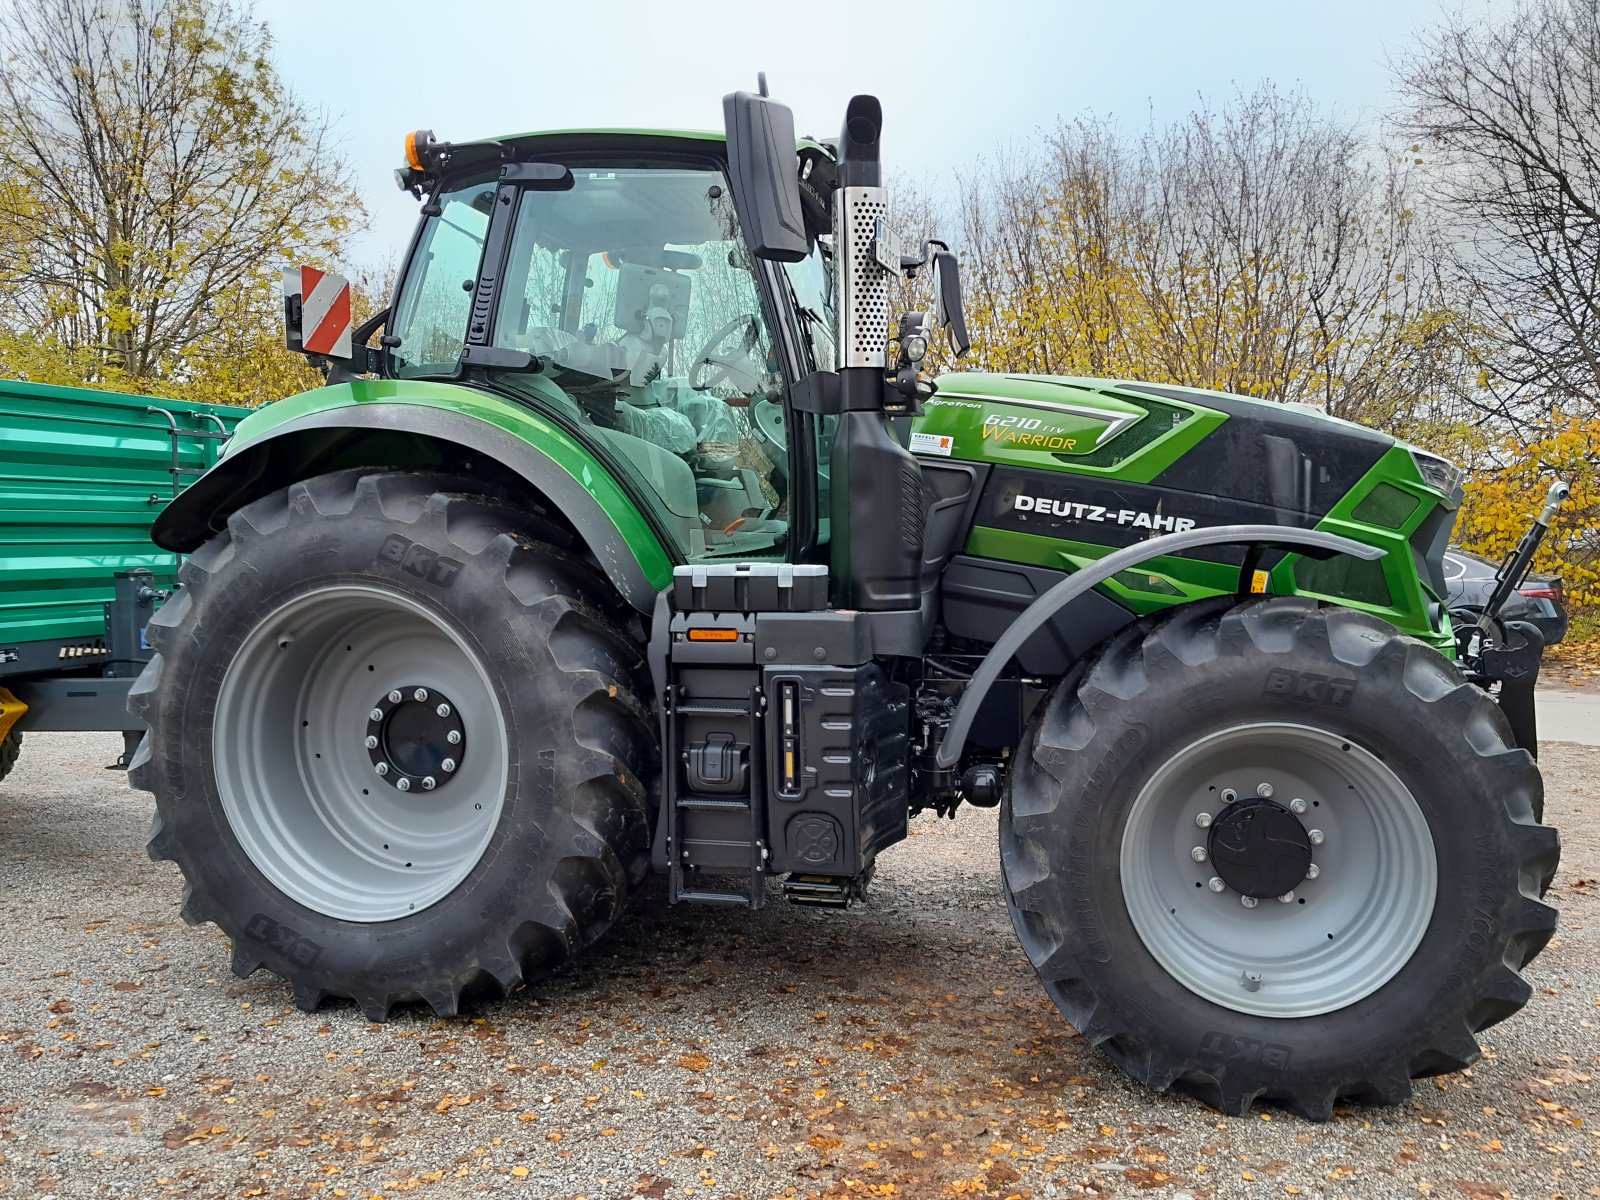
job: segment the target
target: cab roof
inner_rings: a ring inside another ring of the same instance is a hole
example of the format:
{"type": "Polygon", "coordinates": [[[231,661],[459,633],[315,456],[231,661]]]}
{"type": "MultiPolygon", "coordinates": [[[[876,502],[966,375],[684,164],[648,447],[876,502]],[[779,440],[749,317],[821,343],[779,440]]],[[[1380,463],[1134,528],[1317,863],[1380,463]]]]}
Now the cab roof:
{"type": "MultiPolygon", "coordinates": [[[[727,137],[720,131],[680,129],[610,128],[587,127],[515,133],[453,144],[450,149],[454,159],[500,156],[507,151],[519,155],[547,143],[560,144],[563,150],[592,141],[599,149],[613,149],[629,141],[670,140],[724,145],[727,137]]],[[[797,139],[797,150],[819,150],[832,156],[834,150],[827,144],[808,137],[797,139]]]]}

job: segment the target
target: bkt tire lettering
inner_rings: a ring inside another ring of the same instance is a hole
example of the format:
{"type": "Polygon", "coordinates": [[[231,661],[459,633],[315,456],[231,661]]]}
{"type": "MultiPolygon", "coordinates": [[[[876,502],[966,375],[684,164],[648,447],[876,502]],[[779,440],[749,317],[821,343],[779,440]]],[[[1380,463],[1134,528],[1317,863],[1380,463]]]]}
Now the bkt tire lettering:
{"type": "Polygon", "coordinates": [[[310,967],[320,955],[322,949],[320,945],[298,934],[288,927],[272,920],[264,914],[257,913],[247,923],[245,931],[247,935],[294,964],[303,967],[310,967]]]}
{"type": "Polygon", "coordinates": [[[1311,672],[1299,672],[1275,667],[1266,676],[1263,694],[1306,703],[1322,704],[1333,707],[1347,707],[1357,686],[1357,681],[1352,678],[1333,677],[1311,672]]]}
{"type": "Polygon", "coordinates": [[[449,587],[463,567],[462,562],[436,553],[398,534],[390,534],[381,545],[377,558],[397,565],[402,571],[442,588],[449,587]]]}
{"type": "Polygon", "coordinates": [[[1269,1069],[1282,1071],[1288,1068],[1292,1049],[1286,1045],[1267,1043],[1255,1038],[1235,1036],[1215,1031],[1204,1034],[1199,1047],[1199,1056],[1204,1062],[1225,1064],[1230,1063],[1259,1064],[1269,1069]]]}

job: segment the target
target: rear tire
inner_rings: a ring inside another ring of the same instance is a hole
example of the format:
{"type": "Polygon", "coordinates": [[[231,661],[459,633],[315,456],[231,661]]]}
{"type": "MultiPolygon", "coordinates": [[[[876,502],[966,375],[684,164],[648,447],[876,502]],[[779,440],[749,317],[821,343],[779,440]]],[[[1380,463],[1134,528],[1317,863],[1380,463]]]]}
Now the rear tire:
{"type": "Polygon", "coordinates": [[[130,780],[157,797],[149,854],[178,863],[188,884],[181,913],[189,922],[214,921],[233,940],[233,970],[243,977],[264,966],[293,983],[295,1003],[310,1011],[327,997],[350,997],[374,1020],[385,1019],[393,1005],[419,999],[450,1016],[467,993],[505,993],[554,969],[605,931],[648,866],[647,800],[656,762],[644,662],[600,576],[543,538],[560,536],[533,514],[472,492],[470,483],[415,474],[345,472],[309,480],[247,505],[182,567],[183,588],[149,623],[155,655],[133,688],[129,707],[150,726],[130,769],[130,780]]]}
{"type": "Polygon", "coordinates": [[[0,740],[0,782],[5,779],[17,763],[20,752],[22,736],[19,732],[12,730],[6,734],[4,738],[0,740]]]}
{"type": "Polygon", "coordinates": [[[1532,991],[1516,972],[1544,946],[1556,926],[1555,911],[1538,901],[1559,857],[1557,834],[1534,820],[1541,780],[1493,702],[1437,653],[1372,616],[1291,598],[1199,603],[1128,627],[1054,692],[1034,717],[1004,796],[1000,839],[1006,895],[1017,934],[1049,994],[1069,1021],[1131,1076],[1159,1090],[1174,1085],[1227,1112],[1242,1113],[1259,1097],[1324,1120],[1340,1098],[1399,1104],[1411,1095],[1411,1079],[1463,1068],[1479,1057],[1474,1034],[1519,1010],[1532,991]],[[1224,841],[1252,825],[1273,833],[1243,858],[1224,841]],[[1294,876],[1286,901],[1273,894],[1294,876]]]}

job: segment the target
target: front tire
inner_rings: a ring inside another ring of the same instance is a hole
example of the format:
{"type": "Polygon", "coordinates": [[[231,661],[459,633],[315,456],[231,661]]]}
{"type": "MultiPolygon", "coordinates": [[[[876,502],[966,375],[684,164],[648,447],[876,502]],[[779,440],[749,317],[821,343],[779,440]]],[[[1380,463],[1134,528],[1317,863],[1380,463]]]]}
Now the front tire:
{"type": "Polygon", "coordinates": [[[184,919],[215,922],[233,940],[233,969],[243,977],[264,966],[293,983],[296,1004],[309,1011],[328,997],[348,997],[378,1021],[396,1004],[420,999],[449,1016],[467,992],[505,993],[554,969],[610,926],[648,865],[647,800],[656,747],[644,703],[644,664],[599,576],[548,542],[560,533],[538,516],[470,491],[471,484],[413,474],[345,472],[309,480],[248,505],[183,565],[182,590],[149,624],[155,655],[133,689],[130,708],[151,727],[129,769],[132,782],[157,797],[149,854],[177,862],[185,877],[184,919]]]}
{"type": "Polygon", "coordinates": [[[1540,777],[1491,700],[1433,651],[1372,616],[1291,598],[1195,604],[1127,628],[1055,691],[1033,719],[1003,802],[1001,844],[1006,893],[1016,932],[1052,999],[1078,1030],[1137,1080],[1159,1089],[1174,1085],[1229,1113],[1242,1113],[1259,1097],[1324,1120],[1340,1097],[1397,1104],[1410,1096],[1412,1078],[1463,1068],[1479,1057],[1474,1033],[1516,1012],[1531,992],[1516,972],[1546,944],[1556,913],[1538,900],[1559,856],[1556,832],[1535,823],[1540,777]]]}

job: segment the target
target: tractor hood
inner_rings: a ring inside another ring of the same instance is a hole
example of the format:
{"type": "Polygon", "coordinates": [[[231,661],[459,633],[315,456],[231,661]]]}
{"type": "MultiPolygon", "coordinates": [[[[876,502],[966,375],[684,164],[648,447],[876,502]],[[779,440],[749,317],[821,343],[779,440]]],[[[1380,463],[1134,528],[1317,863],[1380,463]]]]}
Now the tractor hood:
{"type": "Polygon", "coordinates": [[[1246,563],[1271,575],[1265,589],[1363,607],[1448,652],[1453,645],[1443,610],[1442,555],[1461,494],[1455,467],[1377,432],[1308,408],[1193,388],[1112,380],[971,373],[944,376],[909,433],[909,447],[923,463],[924,490],[933,495],[970,495],[951,540],[961,554],[946,581],[946,613],[954,633],[981,639],[994,621],[994,596],[1014,593],[1021,605],[1057,576],[1035,580],[1027,570],[1072,571],[1112,551],[1161,534],[1223,526],[1264,525],[1332,532],[1392,551],[1377,565],[1339,557],[1325,561],[1277,551],[1253,554],[1241,546],[1221,546],[1152,561],[1137,571],[1123,572],[1097,589],[1103,598],[1139,614],[1200,596],[1238,590],[1246,563]],[[959,629],[963,612],[976,616],[959,629]]]}
{"type": "Polygon", "coordinates": [[[909,449],[929,460],[946,459],[988,464],[1007,477],[1019,471],[1034,479],[1099,476],[1120,485],[1154,485],[1170,495],[1169,506],[1183,493],[1277,511],[1278,519],[1321,518],[1398,443],[1391,437],[1305,407],[1186,387],[1067,377],[965,373],[942,376],[924,414],[913,422],[909,449]]]}

